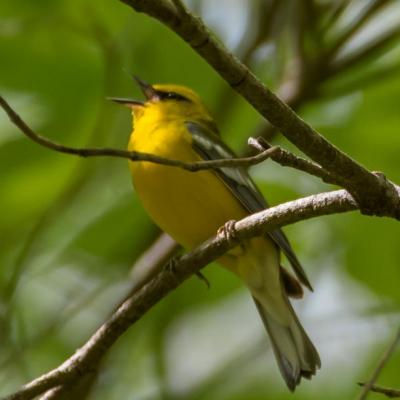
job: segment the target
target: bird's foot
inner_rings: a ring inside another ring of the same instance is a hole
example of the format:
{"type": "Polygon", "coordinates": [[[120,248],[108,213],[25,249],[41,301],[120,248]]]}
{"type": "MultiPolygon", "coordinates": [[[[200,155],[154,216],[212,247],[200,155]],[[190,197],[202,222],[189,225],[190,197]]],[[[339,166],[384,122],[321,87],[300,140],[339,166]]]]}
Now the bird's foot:
{"type": "Polygon", "coordinates": [[[237,235],[235,227],[236,221],[234,220],[228,220],[223,226],[218,229],[217,234],[219,236],[223,236],[228,242],[231,245],[237,244],[238,240],[237,239],[237,235]]]}

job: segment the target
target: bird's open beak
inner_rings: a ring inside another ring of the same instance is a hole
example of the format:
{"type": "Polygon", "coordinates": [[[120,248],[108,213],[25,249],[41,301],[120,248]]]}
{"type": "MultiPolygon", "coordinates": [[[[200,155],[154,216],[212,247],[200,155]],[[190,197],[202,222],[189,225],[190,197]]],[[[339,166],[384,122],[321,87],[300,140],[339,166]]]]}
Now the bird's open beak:
{"type": "Polygon", "coordinates": [[[145,82],[136,76],[133,76],[134,80],[136,81],[142,92],[145,96],[147,100],[154,100],[159,98],[157,91],[149,84],[145,82]]]}
{"type": "MultiPolygon", "coordinates": [[[[156,90],[149,84],[145,82],[136,76],[132,76],[137,83],[142,92],[146,98],[146,100],[155,100],[159,98],[156,90]]],[[[126,106],[131,108],[138,107],[144,107],[145,102],[141,101],[124,98],[112,97],[108,97],[108,99],[115,102],[126,106]]]]}
{"type": "Polygon", "coordinates": [[[121,104],[131,108],[137,106],[142,107],[144,106],[144,102],[130,99],[126,98],[108,97],[107,98],[107,99],[119,104],[121,104]]]}

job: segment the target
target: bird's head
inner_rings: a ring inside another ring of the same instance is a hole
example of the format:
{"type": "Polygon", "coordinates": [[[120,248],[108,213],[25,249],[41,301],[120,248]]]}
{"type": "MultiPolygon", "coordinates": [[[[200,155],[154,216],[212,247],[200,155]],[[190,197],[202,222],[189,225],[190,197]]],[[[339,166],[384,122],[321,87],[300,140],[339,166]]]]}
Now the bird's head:
{"type": "Polygon", "coordinates": [[[168,119],[181,118],[197,120],[199,119],[212,121],[212,117],[197,93],[190,89],[184,86],[169,84],[156,84],[152,85],[134,77],[146,99],[142,101],[120,98],[110,98],[115,102],[125,105],[131,108],[135,122],[136,124],[141,118],[168,119]]]}

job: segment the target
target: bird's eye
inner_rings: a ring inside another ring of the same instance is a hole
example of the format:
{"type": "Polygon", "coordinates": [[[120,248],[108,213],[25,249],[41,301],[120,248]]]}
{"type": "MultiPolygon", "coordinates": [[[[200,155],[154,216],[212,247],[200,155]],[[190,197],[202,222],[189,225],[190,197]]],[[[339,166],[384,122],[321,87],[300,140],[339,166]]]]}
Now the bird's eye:
{"type": "Polygon", "coordinates": [[[190,102],[190,100],[182,95],[178,94],[180,93],[172,92],[166,92],[158,91],[157,93],[161,101],[162,100],[170,100],[185,101],[190,102]]]}

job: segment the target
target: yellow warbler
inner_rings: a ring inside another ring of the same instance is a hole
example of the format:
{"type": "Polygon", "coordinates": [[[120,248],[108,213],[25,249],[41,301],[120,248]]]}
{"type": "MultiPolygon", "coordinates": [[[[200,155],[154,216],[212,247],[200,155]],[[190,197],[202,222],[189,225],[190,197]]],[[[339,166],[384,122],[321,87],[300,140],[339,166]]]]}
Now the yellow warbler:
{"type": "MultiPolygon", "coordinates": [[[[267,203],[243,168],[225,168],[192,172],[148,162],[129,162],[135,189],[145,208],[156,223],[179,243],[188,249],[193,248],[212,236],[229,220],[237,220],[267,207],[267,203]]],[[[218,262],[239,276],[249,289],[269,335],[279,368],[290,390],[294,390],[302,378],[310,378],[320,366],[320,358],[315,348],[302,327],[287,297],[302,297],[301,283],[312,290],[308,279],[282,230],[276,230],[263,237],[249,240],[224,255],[218,262]],[[280,250],[286,255],[294,271],[296,278],[280,266],[280,250]]],[[[150,153],[167,158],[190,162],[234,157],[233,153],[221,139],[214,120],[198,95],[189,88],[176,85],[150,85],[138,79],[137,80],[146,98],[145,102],[135,100],[115,98],[113,100],[132,108],[134,130],[129,141],[129,150],[150,153]]]]}

